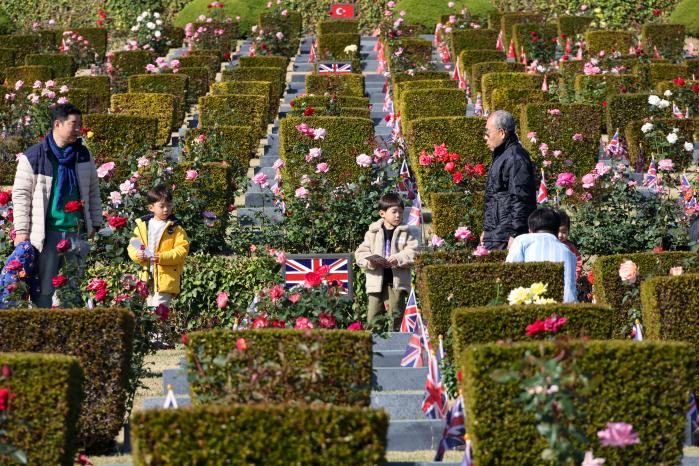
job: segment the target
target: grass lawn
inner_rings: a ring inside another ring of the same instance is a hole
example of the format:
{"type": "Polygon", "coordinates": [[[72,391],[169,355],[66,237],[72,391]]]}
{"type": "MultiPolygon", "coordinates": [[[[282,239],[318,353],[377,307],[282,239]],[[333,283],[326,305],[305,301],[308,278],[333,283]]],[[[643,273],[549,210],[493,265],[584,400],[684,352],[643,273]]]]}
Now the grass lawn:
{"type": "MultiPolygon", "coordinates": [[[[257,23],[259,15],[266,7],[267,1],[259,0],[225,0],[224,14],[234,19],[238,16],[242,17],[239,27],[239,31],[249,32],[251,26],[257,23]]],[[[184,7],[176,17],[174,21],[175,26],[183,27],[189,22],[194,22],[199,15],[208,15],[208,11],[207,5],[213,0],[193,0],[184,7]]]]}
{"type": "Polygon", "coordinates": [[[458,14],[464,5],[472,15],[485,16],[491,12],[496,11],[495,6],[488,0],[475,0],[455,1],[456,6],[450,9],[448,6],[448,0],[433,0],[429,1],[421,0],[398,0],[396,10],[406,10],[405,22],[408,24],[422,24],[432,31],[439,21],[442,15],[454,13],[458,14]]]}
{"type": "Polygon", "coordinates": [[[670,17],[670,22],[672,23],[685,24],[687,34],[695,37],[699,37],[699,0],[682,0],[675,8],[670,17]]]}

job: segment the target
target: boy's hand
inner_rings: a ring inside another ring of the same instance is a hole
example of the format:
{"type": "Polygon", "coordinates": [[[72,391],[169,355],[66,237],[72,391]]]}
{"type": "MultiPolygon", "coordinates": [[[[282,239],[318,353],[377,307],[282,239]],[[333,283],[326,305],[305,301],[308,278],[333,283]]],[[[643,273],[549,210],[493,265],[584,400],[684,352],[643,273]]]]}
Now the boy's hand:
{"type": "Polygon", "coordinates": [[[398,266],[398,259],[394,256],[390,256],[387,261],[387,265],[391,267],[392,268],[394,268],[398,266]]]}
{"type": "Polygon", "coordinates": [[[153,262],[151,263],[158,264],[159,262],[159,254],[158,256],[157,254],[153,256],[151,260],[153,262]]]}
{"type": "Polygon", "coordinates": [[[145,251],[141,250],[139,250],[138,252],[137,250],[136,256],[138,260],[143,261],[147,259],[147,257],[145,251]]]}

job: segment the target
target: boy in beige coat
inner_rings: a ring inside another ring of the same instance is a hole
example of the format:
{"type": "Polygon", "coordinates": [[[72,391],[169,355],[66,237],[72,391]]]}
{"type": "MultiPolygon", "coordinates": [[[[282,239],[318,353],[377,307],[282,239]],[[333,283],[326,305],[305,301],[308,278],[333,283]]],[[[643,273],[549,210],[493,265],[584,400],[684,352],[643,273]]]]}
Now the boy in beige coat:
{"type": "Polygon", "coordinates": [[[368,295],[368,306],[367,319],[370,327],[378,314],[384,311],[386,303],[388,306],[388,311],[392,318],[392,330],[398,330],[405,309],[406,301],[411,285],[411,270],[418,245],[418,241],[408,225],[402,225],[404,204],[400,196],[394,193],[390,193],[381,197],[379,204],[379,212],[381,219],[370,225],[363,242],[355,252],[355,258],[359,266],[366,270],[366,288],[368,295]]]}

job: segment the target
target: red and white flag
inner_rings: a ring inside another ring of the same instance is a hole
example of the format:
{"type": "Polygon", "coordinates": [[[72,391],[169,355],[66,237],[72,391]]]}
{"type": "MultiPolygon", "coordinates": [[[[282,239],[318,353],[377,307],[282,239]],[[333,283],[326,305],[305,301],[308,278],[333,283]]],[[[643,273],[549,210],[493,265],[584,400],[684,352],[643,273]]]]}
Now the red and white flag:
{"type": "Polygon", "coordinates": [[[500,51],[504,51],[503,36],[502,30],[500,30],[496,41],[496,47],[495,45],[496,50],[500,51]]]}
{"type": "Polygon", "coordinates": [[[520,59],[521,63],[525,66],[527,66],[528,60],[527,62],[527,57],[523,46],[521,46],[520,51],[520,59]]]}
{"type": "Polygon", "coordinates": [[[309,63],[315,63],[317,56],[316,43],[315,39],[311,42],[311,46],[309,54],[309,63]]]}
{"type": "Polygon", "coordinates": [[[565,54],[569,54],[572,53],[572,43],[569,37],[567,39],[566,37],[565,50],[565,54]]]}
{"type": "Polygon", "coordinates": [[[355,10],[354,5],[348,4],[332,4],[330,10],[329,15],[334,18],[353,18],[355,15],[355,10]]]}
{"type": "Polygon", "coordinates": [[[510,59],[515,59],[516,61],[516,54],[515,47],[513,39],[511,39],[508,50],[507,54],[507,58],[510,59]]]}
{"type": "Polygon", "coordinates": [[[662,57],[658,50],[656,46],[654,44],[653,48],[654,54],[654,58],[658,59],[662,59],[662,57]]]}
{"type": "Polygon", "coordinates": [[[542,91],[547,92],[548,92],[549,88],[547,80],[547,76],[545,73],[543,80],[541,88],[542,91]]]}

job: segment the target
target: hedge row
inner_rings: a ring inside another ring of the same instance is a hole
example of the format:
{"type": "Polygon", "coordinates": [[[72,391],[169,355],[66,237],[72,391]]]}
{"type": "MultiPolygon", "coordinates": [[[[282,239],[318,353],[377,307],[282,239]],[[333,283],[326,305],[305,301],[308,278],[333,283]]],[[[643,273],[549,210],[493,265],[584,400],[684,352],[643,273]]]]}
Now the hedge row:
{"type": "Polygon", "coordinates": [[[270,13],[261,13],[258,20],[258,25],[261,29],[266,30],[280,31],[288,38],[296,38],[302,33],[302,17],[301,12],[290,10],[285,18],[278,15],[270,13]]]}
{"type": "Polygon", "coordinates": [[[183,74],[139,74],[128,77],[128,93],[145,93],[168,94],[172,95],[175,99],[176,107],[173,115],[172,128],[174,129],[179,127],[185,116],[186,108],[186,102],[188,87],[188,76],[183,74]]]}
{"type": "MultiPolygon", "coordinates": [[[[521,134],[525,135],[531,132],[536,132],[538,142],[546,143],[549,148],[549,159],[553,164],[546,170],[550,173],[556,174],[566,171],[572,171],[579,177],[587,173],[593,168],[597,161],[600,133],[600,113],[593,105],[585,104],[529,104],[524,106],[521,113],[521,134]],[[550,155],[555,150],[562,150],[562,155],[557,158],[550,155]],[[560,115],[550,115],[549,110],[554,108],[560,110],[560,115]],[[584,139],[579,141],[572,139],[576,133],[582,134],[584,139]],[[572,160],[573,166],[567,166],[564,160],[572,160]]],[[[522,143],[530,152],[534,160],[539,160],[540,167],[541,154],[538,150],[538,143],[532,143],[528,138],[522,137],[522,143]]]]}
{"type": "Polygon", "coordinates": [[[677,265],[682,265],[683,261],[696,256],[696,254],[681,252],[666,252],[662,253],[649,253],[623,254],[598,257],[593,266],[594,285],[593,292],[597,303],[608,305],[620,311],[619,318],[615,323],[615,330],[619,336],[622,328],[627,322],[626,311],[633,307],[639,308],[640,302],[638,298],[622,302],[624,297],[629,290],[629,286],[623,283],[619,275],[619,267],[625,260],[632,260],[638,267],[640,283],[646,278],[652,276],[666,276],[670,268],[677,265]]]}
{"type": "Polygon", "coordinates": [[[70,77],[74,75],[77,70],[77,65],[71,55],[52,53],[45,53],[41,54],[29,54],[25,56],[25,65],[30,66],[48,66],[52,68],[54,77],[70,77]]]}
{"type": "Polygon", "coordinates": [[[220,69],[220,62],[221,60],[218,55],[211,53],[207,53],[200,51],[191,51],[189,56],[179,58],[180,66],[189,68],[194,67],[206,67],[209,72],[209,78],[210,82],[214,82],[216,75],[220,69]]]}
{"type": "Polygon", "coordinates": [[[401,93],[400,110],[402,121],[406,122],[420,118],[456,116],[464,116],[466,112],[467,101],[465,91],[460,89],[420,89],[406,91],[401,93]]]}
{"type": "Polygon", "coordinates": [[[180,67],[177,74],[179,74],[188,76],[189,80],[188,84],[187,103],[190,105],[197,103],[199,97],[204,96],[208,92],[210,79],[209,78],[208,69],[205,67],[180,67]]]}
{"type": "Polygon", "coordinates": [[[483,100],[483,104],[486,110],[491,111],[494,109],[491,99],[491,95],[494,89],[512,88],[517,89],[531,89],[535,90],[540,89],[543,81],[543,76],[534,74],[515,72],[492,72],[482,76],[481,81],[481,89],[483,100]]]}
{"type": "Polygon", "coordinates": [[[225,81],[211,84],[211,95],[218,95],[240,94],[249,95],[256,95],[265,97],[267,101],[264,108],[268,109],[266,117],[267,122],[272,122],[276,115],[271,114],[271,107],[270,103],[276,98],[272,93],[272,87],[270,81],[225,81]]]}
{"type": "Polygon", "coordinates": [[[465,49],[459,54],[461,69],[464,78],[469,82],[473,81],[471,74],[472,65],[479,63],[501,61],[506,64],[506,56],[504,52],[492,49],[465,49]]]}
{"type": "Polygon", "coordinates": [[[572,38],[577,35],[585,33],[593,20],[593,17],[581,16],[574,16],[562,15],[557,17],[556,22],[557,20],[558,32],[559,36],[563,34],[572,38]]]}
{"type": "Polygon", "coordinates": [[[268,96],[260,95],[227,94],[223,95],[204,96],[199,98],[200,127],[209,127],[218,125],[239,126],[247,126],[256,129],[260,137],[266,128],[269,104],[268,96]]]}
{"type": "Polygon", "coordinates": [[[54,72],[53,67],[41,65],[34,65],[28,66],[9,67],[4,69],[3,72],[5,79],[8,84],[11,84],[21,80],[27,83],[33,83],[38,80],[44,82],[50,80],[54,77],[54,72]]]}
{"type": "MultiPolygon", "coordinates": [[[[430,89],[458,89],[458,82],[453,80],[439,79],[437,80],[428,80],[408,81],[397,84],[396,89],[398,90],[397,94],[402,95],[406,91],[430,89]]],[[[394,101],[400,106],[400,100],[394,101]]]]}
{"type": "Polygon", "coordinates": [[[606,114],[606,125],[608,134],[613,135],[617,128],[622,132],[631,121],[643,118],[651,115],[651,108],[648,102],[649,93],[633,93],[631,94],[615,94],[607,97],[606,114]]]}
{"type": "Polygon", "coordinates": [[[524,72],[524,65],[520,63],[514,63],[502,61],[492,61],[490,62],[486,62],[476,63],[471,66],[469,77],[469,82],[472,91],[472,95],[474,96],[482,92],[481,85],[482,77],[489,73],[499,73],[524,72]]]}
{"type": "MultiPolygon", "coordinates": [[[[641,128],[646,122],[642,120],[634,120],[627,124],[624,131],[624,135],[628,148],[628,158],[632,167],[635,167],[638,160],[641,154],[640,150],[641,146],[646,154],[652,153],[650,145],[641,128]]],[[[678,128],[680,133],[687,141],[693,141],[693,135],[696,128],[695,120],[691,118],[687,119],[681,119],[654,119],[652,124],[665,128],[666,134],[674,128],[678,128]]],[[[692,162],[693,156],[692,152],[682,150],[672,159],[676,170],[686,170],[692,162]]]]}
{"type": "Polygon", "coordinates": [[[314,166],[305,161],[306,153],[293,152],[295,147],[308,143],[309,139],[294,128],[299,124],[304,123],[313,128],[324,128],[328,132],[324,140],[313,141],[313,146],[321,148],[323,152],[321,160],[329,164],[332,169],[326,174],[329,178],[338,183],[357,178],[363,169],[356,164],[355,157],[361,153],[372,153],[370,144],[374,135],[374,126],[372,120],[360,118],[338,117],[294,117],[290,116],[281,120],[279,134],[280,157],[286,164],[284,170],[285,181],[284,185],[289,189],[295,189],[302,174],[310,172],[314,166]]]}
{"type": "Polygon", "coordinates": [[[286,72],[278,67],[239,67],[234,70],[223,70],[223,81],[265,81],[270,82],[273,97],[270,102],[270,110],[275,116],[279,108],[279,100],[282,96],[285,88],[286,72]]]}
{"type": "Polygon", "coordinates": [[[15,50],[15,63],[23,63],[26,55],[28,54],[41,52],[42,46],[42,40],[40,35],[34,34],[23,35],[19,34],[15,35],[0,35],[0,43],[3,47],[15,50]]]}
{"type": "Polygon", "coordinates": [[[45,464],[73,466],[76,450],[76,429],[82,398],[83,372],[76,357],[27,353],[0,353],[0,366],[7,364],[12,372],[8,385],[0,384],[0,388],[8,388],[15,397],[10,402],[9,422],[3,424],[3,443],[7,443],[25,452],[27,456],[27,464],[38,465],[45,464]]]}
{"type": "MultiPolygon", "coordinates": [[[[284,364],[299,368],[306,368],[313,362],[308,353],[299,345],[316,343],[319,347],[318,362],[323,379],[317,384],[304,383],[301,391],[294,387],[283,386],[275,387],[274,393],[266,401],[274,403],[299,402],[320,402],[359,407],[368,407],[370,403],[372,368],[372,338],[370,332],[352,332],[344,330],[314,330],[309,337],[306,331],[269,329],[241,331],[217,330],[206,332],[197,332],[190,335],[187,350],[188,372],[197,371],[194,359],[195,354],[200,360],[212,360],[218,356],[227,356],[238,338],[244,338],[258,363],[268,362],[284,364]]],[[[208,370],[206,380],[199,384],[194,378],[190,389],[195,403],[199,396],[210,394],[213,387],[222,387],[230,377],[230,373],[238,371],[242,367],[247,367],[248,359],[233,359],[224,367],[217,366],[208,370]]],[[[231,395],[232,399],[252,397],[252,394],[238,392],[231,395]]]]}
{"type": "MultiPolygon", "coordinates": [[[[128,377],[130,366],[134,325],[134,318],[131,312],[121,309],[74,309],[70,310],[56,309],[44,310],[28,309],[3,311],[0,315],[0,352],[22,352],[55,353],[78,357],[84,375],[84,396],[78,426],[78,443],[88,448],[109,445],[120,431],[124,420],[128,377]]],[[[41,419],[46,423],[53,421],[49,416],[41,419]]],[[[61,417],[61,423],[66,421],[61,417]]]]}
{"type": "Polygon", "coordinates": [[[109,97],[111,93],[110,86],[110,81],[108,76],[101,75],[99,76],[83,76],[58,78],[55,80],[57,86],[66,85],[70,88],[76,88],[85,89],[90,92],[96,94],[109,97]]]}
{"type": "Polygon", "coordinates": [[[509,112],[517,118],[521,113],[523,106],[530,103],[543,103],[546,97],[545,93],[538,89],[497,88],[492,91],[491,98],[491,104],[493,109],[500,110],[504,110],[509,112]]]}
{"type": "MultiPolygon", "coordinates": [[[[318,53],[321,58],[327,57],[338,58],[347,56],[344,51],[345,48],[352,45],[356,46],[357,50],[356,54],[359,54],[360,44],[360,38],[359,34],[350,32],[350,33],[319,34],[317,38],[317,45],[318,53]]],[[[360,70],[355,70],[353,71],[357,72],[360,70]]]]}
{"type": "Polygon", "coordinates": [[[542,22],[544,18],[541,14],[533,13],[504,13],[501,17],[500,29],[503,34],[503,43],[505,47],[508,47],[513,33],[513,25],[521,23],[538,23],[542,22]]]}
{"type": "MultiPolygon", "coordinates": [[[[642,466],[650,464],[676,464],[682,456],[685,420],[691,373],[695,364],[695,355],[689,345],[683,343],[616,341],[571,342],[574,348],[581,348],[582,354],[576,358],[577,365],[591,380],[599,379],[599,383],[591,384],[591,391],[576,401],[576,407],[582,418],[576,420],[576,425],[592,444],[585,449],[594,451],[595,456],[605,458],[608,464],[642,466]],[[625,422],[632,425],[640,440],[638,444],[621,448],[601,447],[596,432],[606,428],[607,422],[625,422]]],[[[558,350],[549,342],[532,342],[528,343],[472,345],[466,348],[460,361],[463,378],[464,401],[466,428],[472,438],[474,464],[494,464],[505,465],[542,464],[541,453],[547,446],[545,438],[538,433],[534,414],[523,410],[524,406],[517,400],[522,389],[518,382],[499,383],[490,376],[494,370],[509,369],[522,360],[527,352],[538,355],[541,347],[548,357],[553,358],[558,350]]]]}
{"type": "Polygon", "coordinates": [[[344,33],[359,33],[359,21],[355,20],[346,20],[333,20],[323,21],[319,22],[318,27],[318,34],[323,35],[323,34],[344,33]]]}
{"type": "Polygon", "coordinates": [[[399,84],[410,81],[429,80],[449,80],[451,76],[447,73],[438,71],[425,71],[423,72],[419,72],[409,73],[405,72],[397,73],[392,73],[391,78],[391,83],[393,91],[393,97],[394,101],[400,101],[399,84]]]}
{"type": "Polygon", "coordinates": [[[239,166],[247,169],[250,160],[254,157],[259,140],[256,133],[250,130],[250,126],[235,126],[219,125],[208,128],[196,128],[187,130],[185,141],[186,147],[191,148],[192,140],[203,133],[207,137],[211,137],[215,133],[221,138],[222,142],[219,155],[220,159],[218,161],[231,163],[234,166],[239,166]]]}
{"type": "Polygon", "coordinates": [[[680,24],[643,24],[641,32],[641,40],[645,47],[647,53],[651,55],[654,53],[654,47],[659,51],[662,57],[670,59],[682,59],[684,55],[685,31],[685,26],[680,24]]]}
{"type": "Polygon", "coordinates": [[[429,199],[429,204],[432,214],[432,232],[442,238],[450,239],[454,237],[454,233],[459,226],[467,226],[478,237],[482,231],[483,215],[483,193],[479,192],[468,194],[461,192],[451,192],[437,193],[431,192],[429,199]]]}
{"type": "Polygon", "coordinates": [[[497,296],[498,284],[501,289],[501,295],[506,301],[508,293],[513,289],[521,286],[528,287],[539,281],[549,286],[546,296],[561,302],[563,297],[563,267],[562,263],[540,262],[525,263],[469,264],[435,265],[425,267],[420,278],[424,284],[426,293],[422,297],[422,311],[429,324],[430,335],[447,335],[452,319],[453,310],[459,307],[469,307],[484,306],[497,296]]]}
{"type": "MultiPolygon", "coordinates": [[[[332,96],[320,95],[304,95],[293,99],[293,101],[295,106],[304,106],[302,105],[317,107],[325,107],[331,103],[332,96]]],[[[364,97],[339,95],[335,97],[340,107],[344,107],[361,108],[359,107],[369,108],[369,97],[364,97]]]]}
{"type": "Polygon", "coordinates": [[[135,413],[131,420],[134,449],[134,461],[135,465],[158,464],[181,466],[194,464],[246,466],[252,464],[341,464],[351,466],[384,465],[389,416],[382,410],[335,406],[247,405],[213,405],[174,410],[154,410],[135,413]]]}
{"type": "Polygon", "coordinates": [[[360,74],[351,73],[353,74],[308,74],[305,79],[306,85],[306,92],[310,94],[326,94],[341,95],[361,97],[365,96],[364,89],[364,76],[360,74]]]}
{"type": "Polygon", "coordinates": [[[463,50],[472,49],[484,50],[488,49],[495,50],[496,42],[500,31],[493,29],[455,29],[450,35],[449,41],[452,55],[452,57],[456,57],[460,55],[463,50]]]}
{"type": "Polygon", "coordinates": [[[547,305],[507,305],[463,308],[454,310],[452,322],[452,342],[455,355],[460,355],[467,346],[477,344],[494,343],[500,341],[527,341],[531,339],[526,334],[526,327],[538,320],[543,320],[552,315],[569,319],[557,334],[572,337],[587,337],[597,340],[608,340],[612,338],[613,332],[614,310],[608,306],[588,304],[551,304],[547,305]]]}
{"type": "Polygon", "coordinates": [[[642,89],[653,89],[660,81],[672,80],[678,77],[688,76],[688,67],[684,64],[677,64],[662,62],[654,62],[652,63],[644,63],[636,64],[633,68],[634,73],[639,77],[639,84],[642,89]]]}
{"type": "Polygon", "coordinates": [[[601,30],[596,31],[589,31],[585,33],[585,39],[587,52],[593,56],[598,55],[600,51],[605,51],[605,53],[610,54],[615,51],[625,54],[632,45],[633,35],[629,32],[625,31],[601,30]]]}
{"type": "Polygon", "coordinates": [[[111,113],[137,116],[152,117],[157,118],[158,122],[157,136],[156,141],[157,145],[165,145],[170,139],[172,131],[176,128],[174,124],[174,118],[176,107],[175,97],[171,94],[155,93],[129,93],[125,94],[115,94],[111,96],[111,113]]]}
{"type": "Polygon", "coordinates": [[[248,56],[239,57],[239,67],[276,67],[286,71],[290,60],[286,57],[280,56],[256,56],[252,57],[248,56]]]}

